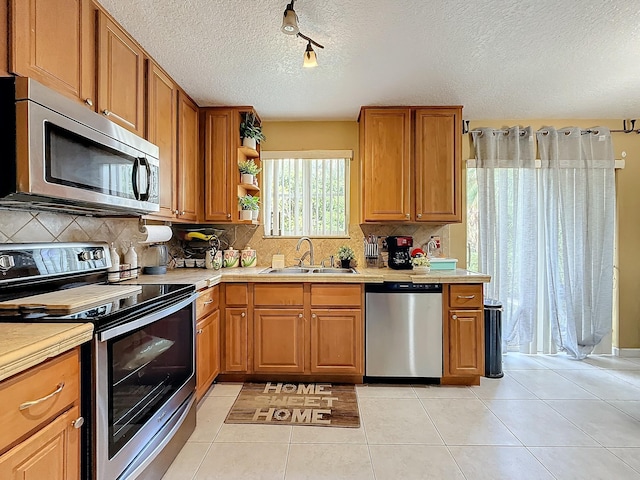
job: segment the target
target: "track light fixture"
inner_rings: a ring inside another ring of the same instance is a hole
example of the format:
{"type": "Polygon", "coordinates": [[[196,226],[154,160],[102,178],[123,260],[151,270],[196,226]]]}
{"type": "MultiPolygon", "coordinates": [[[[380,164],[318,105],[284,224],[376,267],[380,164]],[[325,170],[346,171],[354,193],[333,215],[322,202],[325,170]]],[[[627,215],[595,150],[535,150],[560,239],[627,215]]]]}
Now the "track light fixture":
{"type": "Polygon", "coordinates": [[[297,0],[292,0],[286,7],[283,17],[283,21],[281,29],[282,32],[288,35],[295,35],[307,41],[307,46],[304,55],[303,67],[314,67],[318,66],[316,53],[313,48],[312,44],[320,48],[324,48],[322,45],[316,42],[309,37],[306,36],[299,31],[297,14],[294,9],[294,2],[297,0]]]}

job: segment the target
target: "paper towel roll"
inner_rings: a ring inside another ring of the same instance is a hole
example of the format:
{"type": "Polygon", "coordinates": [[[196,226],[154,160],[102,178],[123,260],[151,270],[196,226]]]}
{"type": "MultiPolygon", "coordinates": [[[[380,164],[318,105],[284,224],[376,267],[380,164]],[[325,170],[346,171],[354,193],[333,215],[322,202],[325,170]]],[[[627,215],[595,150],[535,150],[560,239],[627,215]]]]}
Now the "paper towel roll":
{"type": "Polygon", "coordinates": [[[171,227],[163,225],[145,225],[142,232],[146,237],[143,241],[139,242],[145,244],[154,243],[165,242],[170,240],[172,236],[172,232],[171,227]]]}

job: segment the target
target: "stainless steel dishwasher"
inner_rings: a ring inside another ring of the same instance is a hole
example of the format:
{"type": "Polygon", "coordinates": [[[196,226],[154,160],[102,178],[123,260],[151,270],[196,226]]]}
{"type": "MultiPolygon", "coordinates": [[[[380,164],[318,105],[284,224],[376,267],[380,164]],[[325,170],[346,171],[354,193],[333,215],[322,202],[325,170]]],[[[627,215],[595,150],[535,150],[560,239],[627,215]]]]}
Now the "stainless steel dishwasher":
{"type": "Polygon", "coordinates": [[[365,307],[366,348],[365,355],[365,377],[419,378],[440,378],[442,374],[442,284],[415,284],[408,282],[397,283],[370,284],[365,287],[366,300],[365,307]]]}

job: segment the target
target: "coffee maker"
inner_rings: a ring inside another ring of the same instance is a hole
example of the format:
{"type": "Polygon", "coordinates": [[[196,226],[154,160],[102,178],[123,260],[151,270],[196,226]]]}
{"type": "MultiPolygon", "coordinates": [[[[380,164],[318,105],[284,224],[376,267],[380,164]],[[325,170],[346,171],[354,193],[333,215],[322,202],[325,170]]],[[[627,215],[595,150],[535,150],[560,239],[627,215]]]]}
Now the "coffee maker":
{"type": "Polygon", "coordinates": [[[410,252],[411,248],[413,245],[413,240],[411,236],[389,236],[386,240],[388,251],[388,266],[393,269],[400,270],[412,268],[410,252]]]}

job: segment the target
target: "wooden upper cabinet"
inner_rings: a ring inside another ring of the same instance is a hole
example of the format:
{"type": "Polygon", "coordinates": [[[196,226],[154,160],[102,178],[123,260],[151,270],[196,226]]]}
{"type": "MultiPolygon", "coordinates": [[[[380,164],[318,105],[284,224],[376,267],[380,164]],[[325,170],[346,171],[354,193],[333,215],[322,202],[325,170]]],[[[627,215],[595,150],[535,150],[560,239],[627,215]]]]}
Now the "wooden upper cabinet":
{"type": "Polygon", "coordinates": [[[155,216],[172,219],[177,215],[177,197],[176,193],[177,173],[177,125],[178,87],[167,74],[162,71],[153,61],[147,59],[147,139],[159,147],[160,173],[160,211],[155,216]]]}
{"type": "Polygon", "coordinates": [[[113,21],[103,12],[99,10],[98,14],[98,111],[116,123],[132,131],[140,136],[144,135],[144,54],[140,46],[134,41],[113,21]]]}
{"type": "Polygon", "coordinates": [[[237,181],[234,176],[237,171],[235,156],[236,145],[233,139],[238,136],[235,119],[236,112],[232,109],[224,108],[204,109],[201,115],[201,126],[205,165],[204,170],[204,220],[208,222],[231,222],[237,217],[233,216],[237,210],[236,201],[237,181]]]}
{"type": "Polygon", "coordinates": [[[461,222],[461,128],[462,122],[460,106],[453,108],[416,109],[415,117],[415,220],[429,222],[461,222]]]}
{"type": "MultiPolygon", "coordinates": [[[[0,38],[9,39],[8,28],[8,2],[0,2],[0,38]]],[[[0,76],[8,76],[10,70],[8,62],[9,57],[8,50],[9,43],[6,41],[0,43],[0,76]]]]}
{"type": "MultiPolygon", "coordinates": [[[[10,52],[9,71],[18,75],[31,77],[61,93],[83,102],[93,108],[95,97],[95,57],[92,10],[90,0],[10,0],[10,52]]],[[[6,11],[6,1],[2,8],[6,11]]]]}
{"type": "Polygon", "coordinates": [[[363,153],[363,186],[363,221],[406,221],[410,219],[411,169],[411,108],[380,109],[376,108],[362,108],[360,123],[361,149],[363,153]]]}
{"type": "Polygon", "coordinates": [[[198,159],[199,155],[199,141],[198,118],[199,114],[197,105],[191,101],[181,90],[178,96],[178,157],[177,180],[176,186],[178,202],[178,219],[193,222],[197,221],[198,213],[198,206],[200,195],[200,172],[198,159]]]}

